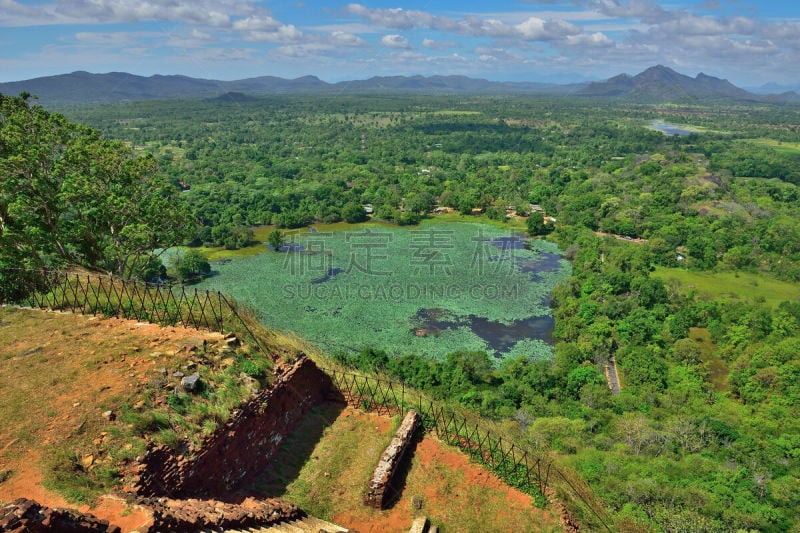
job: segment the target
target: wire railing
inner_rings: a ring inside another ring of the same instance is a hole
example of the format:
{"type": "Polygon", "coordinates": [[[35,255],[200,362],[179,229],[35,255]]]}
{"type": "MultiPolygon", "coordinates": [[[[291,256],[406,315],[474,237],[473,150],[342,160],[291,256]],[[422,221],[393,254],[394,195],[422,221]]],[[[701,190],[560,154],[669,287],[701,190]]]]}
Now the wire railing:
{"type": "Polygon", "coordinates": [[[461,449],[473,459],[489,468],[508,484],[532,496],[543,503],[547,489],[555,491],[561,501],[569,500],[571,511],[580,510],[581,519],[593,530],[605,529],[613,532],[612,521],[604,507],[594,496],[591,490],[577,477],[559,468],[547,457],[523,448],[509,438],[505,438],[485,426],[476,415],[474,419],[426,397],[416,390],[394,381],[320,366],[331,378],[335,386],[350,405],[363,409],[382,413],[403,415],[410,409],[415,409],[420,415],[426,428],[435,432],[438,438],[461,449]]]}
{"type": "Polygon", "coordinates": [[[6,268],[0,270],[0,304],[64,311],[140,320],[162,325],[181,326],[234,334],[251,338],[255,348],[267,352],[263,344],[248,325],[235,301],[219,292],[204,290],[178,285],[147,283],[91,273],[42,269],[34,270],[6,268]]]}

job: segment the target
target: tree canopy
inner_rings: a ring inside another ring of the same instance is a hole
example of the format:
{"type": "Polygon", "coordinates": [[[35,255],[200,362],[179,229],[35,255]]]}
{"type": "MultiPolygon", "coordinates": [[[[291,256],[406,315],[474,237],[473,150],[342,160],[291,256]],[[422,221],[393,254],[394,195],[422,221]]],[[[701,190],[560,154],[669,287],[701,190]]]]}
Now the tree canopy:
{"type": "Polygon", "coordinates": [[[150,155],[137,156],[124,142],[104,139],[96,130],[69,122],[61,115],[31,104],[26,96],[16,97],[0,95],[0,206],[0,266],[29,268],[71,263],[109,271],[124,277],[142,276],[151,264],[154,250],[166,248],[183,240],[191,226],[189,217],[175,187],[159,174],[157,161],[150,155]]]}

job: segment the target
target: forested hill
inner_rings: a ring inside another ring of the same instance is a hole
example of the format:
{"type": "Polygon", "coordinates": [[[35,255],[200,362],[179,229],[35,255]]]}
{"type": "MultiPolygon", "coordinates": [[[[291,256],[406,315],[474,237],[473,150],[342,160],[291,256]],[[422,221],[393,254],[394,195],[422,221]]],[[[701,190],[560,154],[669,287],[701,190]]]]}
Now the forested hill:
{"type": "Polygon", "coordinates": [[[211,80],[177,75],[157,75],[146,77],[117,72],[101,74],[79,72],[0,84],[0,94],[15,95],[26,92],[38,97],[41,103],[49,105],[101,102],[135,101],[161,99],[225,97],[228,93],[253,95],[306,93],[310,94],[377,93],[444,94],[532,94],[556,96],[572,96],[620,99],[633,102],[682,102],[705,101],[800,103],[800,96],[792,92],[775,95],[757,95],[735,86],[728,81],[702,74],[692,78],[662,66],[655,66],[635,76],[622,74],[605,81],[586,84],[555,84],[531,82],[499,82],[460,76],[394,76],[328,83],[314,76],[306,76],[294,79],[265,76],[232,81],[211,80]]]}
{"type": "Polygon", "coordinates": [[[800,102],[800,96],[793,92],[787,92],[777,95],[756,95],[738,87],[726,80],[700,73],[694,78],[679,73],[665,66],[659,65],[650,68],[634,76],[621,74],[602,82],[594,82],[577,92],[577,96],[592,97],[611,97],[645,103],[653,103],[679,101],[697,101],[724,100],[746,102],[772,102],[781,103],[800,102]]]}
{"type": "Polygon", "coordinates": [[[517,94],[538,94],[561,95],[570,94],[582,88],[583,84],[562,85],[527,82],[497,82],[460,76],[410,76],[375,77],[365,80],[347,81],[331,84],[312,76],[289,79],[267,76],[231,81],[210,80],[177,75],[158,75],[147,77],[117,72],[98,74],[80,71],[66,74],[0,84],[0,94],[17,95],[24,92],[37,96],[42,104],[61,104],[99,102],[135,101],[161,99],[217,97],[232,93],[244,93],[253,95],[301,93],[388,92],[517,94]]]}

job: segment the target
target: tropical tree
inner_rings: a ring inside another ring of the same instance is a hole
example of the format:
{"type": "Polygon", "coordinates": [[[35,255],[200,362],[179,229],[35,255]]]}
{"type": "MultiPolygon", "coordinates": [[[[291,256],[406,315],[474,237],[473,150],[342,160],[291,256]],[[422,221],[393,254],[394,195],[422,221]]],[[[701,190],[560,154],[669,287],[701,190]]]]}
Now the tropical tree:
{"type": "Polygon", "coordinates": [[[269,234],[267,239],[268,243],[272,248],[275,252],[280,252],[286,241],[285,234],[281,231],[276,229],[269,234]]]}
{"type": "Polygon", "coordinates": [[[140,277],[152,264],[154,250],[164,250],[184,240],[192,225],[176,188],[158,173],[158,167],[152,156],[136,157],[125,143],[102,139],[97,131],[68,122],[64,117],[30,104],[26,96],[14,97],[0,95],[0,173],[4,178],[0,183],[0,262],[18,266],[37,267],[63,263],[74,263],[110,271],[125,278],[140,277]]]}

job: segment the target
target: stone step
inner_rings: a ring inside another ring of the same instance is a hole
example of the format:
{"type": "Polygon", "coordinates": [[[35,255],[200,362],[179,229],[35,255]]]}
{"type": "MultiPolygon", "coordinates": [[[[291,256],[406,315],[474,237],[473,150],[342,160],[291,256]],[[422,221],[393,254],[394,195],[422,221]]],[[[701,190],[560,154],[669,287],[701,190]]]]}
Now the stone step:
{"type": "Polygon", "coordinates": [[[349,533],[349,530],[335,524],[313,517],[305,517],[286,522],[282,522],[261,527],[240,528],[233,530],[228,530],[224,533],[318,533],[322,531],[329,533],[349,533]]]}
{"type": "Polygon", "coordinates": [[[423,516],[414,519],[411,528],[409,529],[409,533],[426,533],[429,523],[427,518],[423,516]]]}

